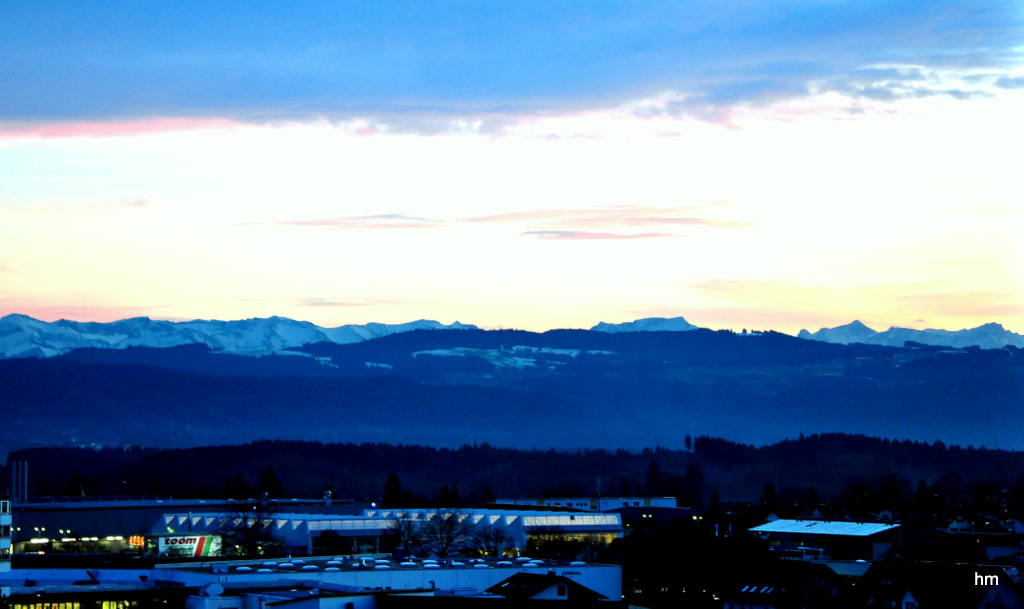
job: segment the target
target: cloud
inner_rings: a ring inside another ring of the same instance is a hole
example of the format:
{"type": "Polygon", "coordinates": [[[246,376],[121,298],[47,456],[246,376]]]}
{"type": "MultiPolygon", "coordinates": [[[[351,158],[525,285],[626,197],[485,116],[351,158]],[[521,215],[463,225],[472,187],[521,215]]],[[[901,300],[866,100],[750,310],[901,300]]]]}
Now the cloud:
{"type": "Polygon", "coordinates": [[[995,86],[1001,89],[1019,89],[1024,88],[1024,76],[1018,76],[1014,77],[1006,76],[997,78],[994,82],[995,86]]]}
{"type": "Polygon", "coordinates": [[[945,69],[932,69],[919,65],[891,65],[862,68],[810,83],[810,91],[816,94],[836,92],[854,99],[888,102],[906,99],[918,99],[932,97],[948,97],[959,100],[992,97],[992,76],[975,74],[969,71],[945,69]]]}
{"type": "Polygon", "coordinates": [[[521,236],[532,237],[545,240],[620,240],[643,239],[671,237],[677,236],[669,233],[651,233],[627,234],[600,232],[576,231],[527,231],[520,234],[521,236]]]}
{"type": "Polygon", "coordinates": [[[533,236],[543,233],[572,233],[584,230],[679,226],[719,228],[737,228],[750,226],[751,223],[704,217],[713,206],[689,207],[615,206],[578,209],[544,209],[496,214],[469,218],[462,221],[472,223],[505,223],[530,226],[533,230],[523,233],[533,236]]]}
{"type": "Polygon", "coordinates": [[[709,210],[727,207],[723,202],[697,207],[666,207],[618,206],[578,209],[542,209],[518,212],[511,212],[449,220],[442,220],[396,213],[362,216],[238,223],[233,226],[283,226],[346,230],[381,230],[456,227],[468,224],[510,224],[524,228],[521,236],[549,239],[630,239],[678,236],[666,231],[627,232],[642,228],[663,227],[743,228],[753,223],[703,217],[709,210]]]}
{"type": "Polygon", "coordinates": [[[124,137],[172,132],[234,128],[241,124],[235,121],[219,118],[153,118],[144,120],[97,122],[87,122],[76,121],[47,123],[39,122],[18,123],[14,122],[0,122],[0,139],[17,138],[38,138],[42,139],[63,138],[99,138],[124,137]]]}
{"type": "Polygon", "coordinates": [[[23,314],[42,321],[52,322],[61,319],[83,321],[108,322],[137,317],[148,316],[153,316],[153,312],[162,309],[170,308],[169,305],[141,306],[121,305],[106,306],[102,305],[39,305],[21,300],[9,299],[2,299],[0,303],[0,316],[15,313],[23,314]]]}
{"type": "Polygon", "coordinates": [[[307,298],[298,300],[297,304],[310,307],[346,308],[387,305],[392,304],[398,304],[397,301],[382,300],[374,299],[362,301],[349,301],[324,298],[307,298]]]}
{"type": "Polygon", "coordinates": [[[288,226],[322,228],[342,230],[385,229],[409,229],[432,228],[440,226],[442,222],[428,218],[408,216],[396,213],[361,216],[329,218],[319,218],[299,220],[285,220],[270,222],[248,222],[236,224],[235,226],[288,226]]]}

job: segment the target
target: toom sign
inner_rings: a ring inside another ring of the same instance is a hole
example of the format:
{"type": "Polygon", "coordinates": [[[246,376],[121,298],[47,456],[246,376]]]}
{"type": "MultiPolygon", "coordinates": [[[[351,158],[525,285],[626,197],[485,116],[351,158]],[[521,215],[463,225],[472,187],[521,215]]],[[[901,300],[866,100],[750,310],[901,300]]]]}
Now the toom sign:
{"type": "Polygon", "coordinates": [[[209,535],[183,535],[179,536],[158,537],[158,552],[163,555],[199,557],[204,556],[221,556],[221,540],[219,536],[209,535]]]}

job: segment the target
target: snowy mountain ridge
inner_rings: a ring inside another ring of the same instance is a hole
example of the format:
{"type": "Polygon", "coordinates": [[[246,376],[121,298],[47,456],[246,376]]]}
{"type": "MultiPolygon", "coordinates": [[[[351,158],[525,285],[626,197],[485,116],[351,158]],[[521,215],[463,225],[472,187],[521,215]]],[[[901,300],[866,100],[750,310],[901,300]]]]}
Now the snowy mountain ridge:
{"type": "Polygon", "coordinates": [[[1024,336],[1004,329],[1002,325],[997,323],[990,323],[974,328],[955,331],[932,329],[919,330],[894,326],[885,331],[879,332],[870,328],[858,320],[849,324],[832,328],[822,328],[812,333],[805,329],[799,332],[798,338],[843,344],[859,343],[885,346],[902,347],[909,341],[927,345],[960,348],[975,346],[984,349],[998,349],[1008,346],[1024,348],[1024,336]]]}
{"type": "Polygon", "coordinates": [[[610,333],[654,331],[688,331],[698,329],[698,326],[691,324],[681,316],[672,318],[645,318],[630,322],[620,323],[616,324],[601,322],[591,328],[591,331],[610,333]]]}
{"type": "MultiPolygon", "coordinates": [[[[139,317],[107,323],[63,320],[44,322],[19,313],[0,318],[0,358],[49,357],[80,348],[122,349],[130,346],[171,347],[189,344],[204,344],[219,352],[253,355],[277,353],[306,344],[322,342],[350,344],[414,330],[480,329],[476,326],[457,322],[447,325],[432,320],[420,320],[402,324],[373,323],[326,328],[307,322],[280,317],[260,318],[233,321],[201,320],[175,322],[139,317]]],[[[815,331],[801,330],[798,338],[841,344],[864,344],[901,347],[908,341],[929,345],[956,348],[975,346],[985,349],[997,349],[1009,346],[1024,348],[1024,336],[1007,330],[997,323],[989,323],[976,328],[953,331],[932,329],[922,330],[894,327],[880,333],[857,320],[847,325],[815,331]]],[[[681,317],[669,318],[647,318],[625,323],[598,323],[590,331],[608,333],[639,332],[683,332],[699,329],[681,317]]]]}
{"type": "Polygon", "coordinates": [[[256,355],[275,353],[309,343],[326,342],[349,344],[413,330],[458,329],[479,329],[475,326],[456,322],[448,326],[432,320],[422,320],[401,324],[385,324],[347,325],[335,328],[323,328],[308,322],[279,317],[257,318],[233,321],[201,320],[175,322],[139,317],[107,323],[60,320],[52,323],[13,313],[0,319],[0,358],[49,357],[80,348],[104,348],[121,349],[132,346],[170,347],[188,344],[205,344],[215,351],[256,355]]]}

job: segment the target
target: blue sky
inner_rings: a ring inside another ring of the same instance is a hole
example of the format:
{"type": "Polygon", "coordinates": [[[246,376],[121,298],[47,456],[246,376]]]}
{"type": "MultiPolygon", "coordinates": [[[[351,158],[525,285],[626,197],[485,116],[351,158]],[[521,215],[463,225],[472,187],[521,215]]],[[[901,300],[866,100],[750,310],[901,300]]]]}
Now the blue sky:
{"type": "Polygon", "coordinates": [[[6,3],[0,8],[0,76],[6,93],[0,101],[0,118],[7,121],[101,119],[150,116],[229,117],[256,120],[418,112],[451,114],[491,112],[549,112],[607,106],[668,90],[686,93],[695,111],[733,103],[764,103],[807,92],[811,82],[876,96],[882,89],[857,88],[865,67],[884,62],[927,67],[1005,70],[1019,64],[1022,6],[1015,2],[571,2],[225,2],[110,3],[44,2],[6,3]]]}
{"type": "Polygon", "coordinates": [[[1024,333],[1023,189],[1019,183],[1019,143],[1024,137],[1024,5],[1018,2],[304,2],[33,2],[0,2],[0,314],[19,312],[46,319],[109,320],[138,315],[177,319],[287,316],[326,325],[432,319],[539,330],[680,314],[706,327],[813,329],[860,320],[881,330],[893,325],[955,329],[996,321],[1024,333]]]}

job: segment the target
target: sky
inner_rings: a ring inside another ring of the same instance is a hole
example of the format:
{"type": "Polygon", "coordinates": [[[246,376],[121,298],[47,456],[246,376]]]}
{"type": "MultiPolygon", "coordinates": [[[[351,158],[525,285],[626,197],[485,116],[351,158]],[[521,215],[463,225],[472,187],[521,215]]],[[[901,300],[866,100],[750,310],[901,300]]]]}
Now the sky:
{"type": "Polygon", "coordinates": [[[679,315],[702,327],[770,329],[791,333],[860,320],[870,326],[959,329],[994,322],[1024,333],[1024,188],[1020,179],[1024,123],[1024,6],[1019,2],[900,1],[518,2],[108,2],[0,0],[0,315],[19,313],[46,320],[108,321],[137,316],[176,320],[285,316],[326,326],[425,319],[538,331],[679,315]]]}

